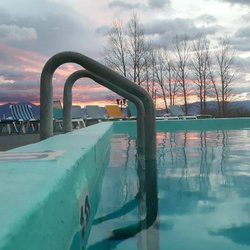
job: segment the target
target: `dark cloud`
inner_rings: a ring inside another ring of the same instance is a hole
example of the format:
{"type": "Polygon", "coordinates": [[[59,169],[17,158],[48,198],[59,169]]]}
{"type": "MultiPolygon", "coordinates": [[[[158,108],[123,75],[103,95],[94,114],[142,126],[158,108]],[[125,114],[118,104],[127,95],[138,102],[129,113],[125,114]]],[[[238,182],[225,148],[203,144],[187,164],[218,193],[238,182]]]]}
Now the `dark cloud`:
{"type": "Polygon", "coordinates": [[[250,63],[250,57],[244,57],[244,58],[237,56],[236,55],[233,61],[236,68],[237,66],[238,71],[240,71],[242,73],[249,73],[250,63]]]}
{"type": "Polygon", "coordinates": [[[148,0],[148,3],[149,7],[154,8],[162,8],[166,6],[170,6],[171,5],[171,1],[169,0],[148,0]]]}
{"type": "Polygon", "coordinates": [[[138,3],[128,3],[125,1],[118,0],[114,0],[112,1],[107,5],[111,8],[118,8],[127,10],[136,9],[140,7],[141,5],[138,3]]]}
{"type": "Polygon", "coordinates": [[[219,0],[222,2],[227,2],[233,4],[234,4],[249,5],[250,7],[250,1],[248,0],[219,0]]]}
{"type": "Polygon", "coordinates": [[[40,101],[38,99],[40,91],[39,85],[38,81],[36,84],[32,81],[24,80],[26,81],[19,81],[14,83],[2,84],[0,85],[1,87],[1,102],[23,102],[27,101],[34,102],[40,101]]]}
{"type": "Polygon", "coordinates": [[[215,23],[217,21],[217,17],[216,19],[215,17],[211,15],[205,14],[206,15],[202,15],[197,18],[198,21],[201,21],[207,24],[215,23]]]}
{"type": "Polygon", "coordinates": [[[246,26],[239,29],[234,35],[231,40],[231,42],[235,49],[241,51],[249,51],[250,49],[250,26],[246,26]]]}
{"type": "Polygon", "coordinates": [[[247,37],[241,38],[234,37],[231,41],[231,43],[233,46],[235,50],[242,51],[250,51],[250,38],[245,38],[247,37]]]}
{"type": "Polygon", "coordinates": [[[159,20],[155,20],[151,22],[144,25],[145,29],[145,34],[153,35],[158,34],[158,35],[165,34],[173,34],[175,35],[179,33],[182,34],[193,35],[198,33],[211,34],[216,32],[218,28],[218,26],[206,27],[196,27],[194,21],[195,20],[190,19],[174,18],[176,19],[159,20]]]}
{"type": "Polygon", "coordinates": [[[250,38],[250,26],[246,27],[243,27],[238,30],[235,34],[235,37],[244,38],[250,38]]]}
{"type": "Polygon", "coordinates": [[[212,26],[205,26],[197,27],[195,24],[195,20],[191,19],[187,19],[175,18],[177,19],[159,20],[155,20],[149,23],[144,24],[145,31],[145,35],[147,35],[153,37],[153,43],[157,46],[165,46],[170,44],[176,35],[183,36],[187,37],[191,39],[197,37],[197,35],[204,34],[204,35],[216,33],[220,27],[216,25],[212,26]]]}
{"type": "MultiPolygon", "coordinates": [[[[52,3],[48,0],[44,0],[39,12],[39,6],[36,6],[36,12],[32,13],[33,12],[26,13],[25,11],[21,14],[14,12],[10,9],[6,10],[3,7],[0,9],[0,41],[12,46],[15,47],[41,53],[49,56],[58,52],[66,50],[70,50],[82,52],[87,51],[91,54],[97,56],[99,51],[96,49],[99,47],[98,40],[93,38],[94,23],[84,17],[79,15],[74,12],[69,10],[65,5],[57,3],[52,3]],[[50,6],[50,8],[42,8],[42,6],[50,6]],[[4,12],[4,19],[1,15],[4,12]]],[[[25,3],[29,3],[32,1],[24,0],[25,3]]]]}
{"type": "Polygon", "coordinates": [[[18,19],[17,22],[21,25],[26,26],[31,22],[34,30],[35,29],[37,33],[38,38],[37,40],[23,41],[19,40],[19,41],[12,40],[7,44],[24,49],[27,49],[50,55],[60,51],[66,50],[70,50],[81,51],[85,48],[89,46],[90,41],[87,39],[91,36],[86,35],[91,31],[84,27],[81,22],[77,18],[65,13],[47,13],[43,15],[43,18],[39,17],[32,17],[32,21],[30,17],[23,17],[18,19]]]}
{"type": "MultiPolygon", "coordinates": [[[[27,72],[15,69],[16,70],[5,68],[1,68],[0,71],[0,76],[1,76],[5,79],[9,81],[15,81],[13,82],[20,81],[24,80],[23,81],[27,80],[27,78],[32,79],[39,79],[40,75],[39,73],[31,72],[30,71],[28,75],[27,72]]],[[[1,80],[0,82],[1,84],[1,80]]]]}
{"type": "Polygon", "coordinates": [[[241,17],[243,21],[249,22],[250,20],[250,13],[248,13],[241,16],[241,17]]]}
{"type": "Polygon", "coordinates": [[[102,25],[104,26],[100,26],[95,29],[95,32],[100,35],[107,35],[112,29],[112,27],[107,25],[102,25]]]}
{"type": "Polygon", "coordinates": [[[35,29],[33,28],[25,27],[21,27],[17,25],[13,25],[1,24],[0,27],[0,42],[19,41],[24,41],[37,39],[37,33],[35,29]]]}

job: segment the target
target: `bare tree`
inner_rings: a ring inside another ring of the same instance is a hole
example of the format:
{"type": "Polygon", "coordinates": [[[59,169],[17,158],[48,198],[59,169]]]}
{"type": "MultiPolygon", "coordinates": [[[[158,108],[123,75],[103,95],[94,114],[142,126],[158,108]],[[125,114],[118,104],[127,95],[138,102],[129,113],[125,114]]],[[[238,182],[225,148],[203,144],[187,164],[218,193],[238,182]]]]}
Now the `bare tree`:
{"type": "Polygon", "coordinates": [[[213,65],[212,60],[212,58],[209,58],[208,63],[208,71],[209,73],[208,78],[211,84],[212,84],[216,99],[218,109],[219,113],[221,109],[220,105],[220,101],[219,92],[216,82],[215,71],[215,65],[213,65]]]}
{"type": "Polygon", "coordinates": [[[182,90],[184,101],[185,112],[187,115],[188,111],[188,106],[187,97],[188,85],[187,81],[188,77],[188,68],[190,53],[189,55],[190,49],[187,38],[185,36],[182,40],[179,36],[176,36],[173,42],[175,59],[175,69],[177,80],[182,90]]]}
{"type": "Polygon", "coordinates": [[[218,67],[218,71],[219,79],[221,87],[221,108],[222,114],[225,114],[226,110],[226,105],[228,101],[228,99],[231,93],[231,85],[232,83],[235,79],[235,71],[233,67],[233,63],[235,51],[231,48],[229,39],[227,38],[223,38],[220,42],[219,46],[215,53],[216,62],[218,67]]]}
{"type": "Polygon", "coordinates": [[[108,34],[108,46],[104,48],[104,60],[107,66],[120,73],[124,76],[126,77],[127,75],[127,53],[128,47],[124,29],[123,25],[121,21],[115,21],[111,30],[108,34]]]}
{"type": "Polygon", "coordinates": [[[208,88],[207,89],[209,82],[209,69],[210,51],[209,42],[205,37],[201,36],[199,36],[197,40],[195,40],[192,44],[192,58],[191,62],[193,75],[193,79],[194,83],[198,86],[199,92],[198,96],[200,100],[200,111],[201,113],[206,110],[206,103],[208,88]]]}
{"type": "Polygon", "coordinates": [[[155,69],[155,73],[157,81],[161,89],[163,99],[165,107],[166,111],[168,107],[167,102],[166,90],[165,86],[166,82],[166,67],[165,54],[165,50],[161,49],[159,49],[154,51],[154,57],[156,62],[155,69]]]}
{"type": "MultiPolygon", "coordinates": [[[[114,22],[111,30],[108,34],[108,43],[104,50],[104,60],[106,65],[110,67],[114,70],[120,73],[134,82],[140,85],[147,79],[147,71],[146,67],[149,67],[150,52],[151,44],[145,40],[143,28],[139,21],[136,14],[134,14],[131,19],[126,26],[123,26],[122,22],[118,21],[114,22]]],[[[148,78],[148,85],[150,81],[148,78]]]]}
{"type": "Polygon", "coordinates": [[[173,60],[173,56],[170,51],[165,50],[165,59],[166,75],[167,81],[165,85],[168,92],[170,106],[175,104],[175,97],[177,93],[179,88],[178,87],[177,80],[176,82],[177,77],[175,69],[173,60]]]}
{"type": "Polygon", "coordinates": [[[144,54],[145,56],[144,64],[140,73],[140,77],[141,81],[140,84],[142,88],[143,86],[146,90],[151,96],[153,100],[155,99],[155,95],[156,91],[155,92],[156,84],[156,80],[155,71],[156,63],[154,54],[153,50],[149,51],[146,51],[148,52],[144,54]]]}
{"type": "Polygon", "coordinates": [[[133,81],[139,85],[141,85],[145,80],[145,67],[147,63],[148,65],[148,60],[150,60],[150,53],[147,53],[150,51],[151,45],[149,42],[146,42],[142,25],[140,23],[138,18],[136,14],[133,14],[133,15],[128,25],[128,33],[127,31],[128,39],[128,48],[129,64],[130,68],[129,73],[130,77],[133,81]]]}

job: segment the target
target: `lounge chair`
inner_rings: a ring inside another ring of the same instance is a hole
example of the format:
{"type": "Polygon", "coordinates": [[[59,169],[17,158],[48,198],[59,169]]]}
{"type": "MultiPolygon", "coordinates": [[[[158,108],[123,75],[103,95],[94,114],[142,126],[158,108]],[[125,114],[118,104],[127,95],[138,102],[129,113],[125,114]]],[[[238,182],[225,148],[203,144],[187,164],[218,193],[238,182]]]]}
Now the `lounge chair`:
{"type": "Polygon", "coordinates": [[[16,124],[17,121],[12,118],[11,112],[9,106],[10,105],[9,103],[7,104],[0,105],[0,132],[3,133],[8,132],[8,134],[11,134],[14,130],[17,134],[18,132],[18,130],[16,124]]]}
{"type": "Polygon", "coordinates": [[[73,128],[77,128],[86,127],[86,125],[84,121],[84,115],[82,110],[80,106],[76,105],[73,105],[71,110],[72,114],[72,122],[73,128]]]}
{"type": "Polygon", "coordinates": [[[87,126],[98,123],[99,122],[107,120],[107,118],[106,114],[102,109],[100,106],[96,105],[88,105],[84,107],[85,111],[85,121],[87,125],[87,126]]]}
{"type": "Polygon", "coordinates": [[[57,100],[53,101],[53,125],[54,131],[55,131],[59,129],[61,132],[63,125],[63,109],[61,103],[61,101],[60,100],[57,100]]]}
{"type": "Polygon", "coordinates": [[[33,114],[31,105],[27,104],[10,104],[9,107],[11,111],[12,118],[19,123],[20,127],[20,132],[21,130],[24,134],[25,133],[31,128],[34,133],[37,130],[39,130],[40,124],[40,123],[39,119],[35,119],[34,115],[33,114]]]}
{"type": "MultiPolygon", "coordinates": [[[[63,122],[63,109],[60,100],[56,100],[54,101],[53,102],[53,115],[54,127],[54,131],[59,130],[61,131],[62,130],[63,122]]],[[[72,106],[72,122],[73,128],[79,128],[86,127],[85,123],[82,117],[73,117],[75,114],[75,110],[73,113],[74,108],[72,106]]]]}
{"type": "Polygon", "coordinates": [[[180,118],[177,116],[175,116],[168,113],[166,113],[161,116],[156,116],[156,120],[177,120],[180,118]]]}
{"type": "Polygon", "coordinates": [[[116,119],[114,120],[120,119],[118,120],[126,119],[119,106],[117,105],[106,105],[105,108],[107,112],[108,119],[111,120],[116,119]]]}
{"type": "MultiPolygon", "coordinates": [[[[128,102],[128,109],[131,116],[130,118],[137,117],[137,110],[135,104],[129,101],[128,102]]],[[[176,116],[170,116],[172,115],[165,113],[167,114],[165,114],[161,116],[156,116],[156,120],[175,120],[180,118],[176,116]]]]}
{"type": "Polygon", "coordinates": [[[0,120],[0,129],[1,133],[7,131],[9,135],[10,134],[11,134],[13,130],[17,133],[19,133],[18,128],[17,130],[16,122],[18,122],[18,121],[11,118],[4,118],[0,120]]]}
{"type": "Polygon", "coordinates": [[[175,116],[181,119],[197,119],[197,116],[195,115],[186,115],[180,106],[176,105],[170,105],[169,108],[170,114],[173,116],[175,116]]]}
{"type": "Polygon", "coordinates": [[[106,114],[102,111],[101,107],[97,105],[88,105],[86,106],[85,107],[85,108],[87,116],[86,118],[89,119],[96,119],[100,121],[102,120],[106,120],[107,118],[106,114]]]}
{"type": "Polygon", "coordinates": [[[137,116],[137,109],[134,103],[130,101],[127,102],[128,106],[128,110],[129,114],[128,115],[130,119],[132,118],[136,118],[137,116]]]}

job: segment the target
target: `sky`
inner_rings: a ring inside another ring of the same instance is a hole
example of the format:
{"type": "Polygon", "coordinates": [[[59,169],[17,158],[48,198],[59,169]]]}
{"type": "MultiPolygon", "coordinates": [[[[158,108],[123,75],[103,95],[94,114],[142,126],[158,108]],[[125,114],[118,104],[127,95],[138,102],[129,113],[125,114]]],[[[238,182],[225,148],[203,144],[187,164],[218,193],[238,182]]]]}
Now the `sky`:
{"type": "MultiPolygon", "coordinates": [[[[159,46],[171,41],[174,36],[184,34],[194,36],[200,33],[206,34],[210,40],[215,42],[221,37],[225,36],[230,37],[233,48],[236,52],[235,64],[237,68],[237,79],[234,83],[234,100],[250,99],[250,87],[249,83],[250,77],[250,0],[111,0],[21,0],[0,0],[0,103],[29,101],[38,104],[40,93],[40,76],[43,66],[50,57],[59,52],[66,51],[75,51],[81,53],[101,62],[103,49],[107,44],[107,32],[115,20],[122,20],[125,25],[135,12],[144,28],[146,38],[150,38],[155,46],[159,46]]],[[[73,102],[82,106],[89,104],[96,104],[103,105],[107,102],[114,102],[116,96],[110,91],[88,79],[79,79],[73,87],[73,102]]],[[[58,69],[53,80],[54,99],[62,99],[63,88],[65,81],[70,74],[80,68],[76,65],[66,64],[58,69]]]]}

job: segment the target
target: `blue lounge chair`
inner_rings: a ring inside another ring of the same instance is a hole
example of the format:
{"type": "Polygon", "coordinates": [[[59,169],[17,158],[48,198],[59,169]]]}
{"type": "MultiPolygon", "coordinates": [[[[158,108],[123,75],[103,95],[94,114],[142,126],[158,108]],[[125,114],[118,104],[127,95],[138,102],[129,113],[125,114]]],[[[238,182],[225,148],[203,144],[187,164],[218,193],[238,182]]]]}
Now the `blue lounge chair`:
{"type": "Polygon", "coordinates": [[[169,108],[170,114],[173,116],[175,116],[181,119],[197,119],[197,116],[195,115],[186,115],[180,106],[176,105],[170,105],[169,108]]]}
{"type": "Polygon", "coordinates": [[[80,106],[76,105],[73,105],[72,108],[72,122],[73,128],[77,128],[86,127],[86,125],[84,121],[84,115],[83,111],[80,106]]]}
{"type": "Polygon", "coordinates": [[[86,118],[89,119],[96,119],[100,121],[108,119],[107,118],[107,117],[105,113],[105,111],[104,113],[100,106],[96,105],[88,105],[86,106],[85,107],[85,108],[87,116],[86,118]]]}
{"type": "Polygon", "coordinates": [[[15,120],[14,120],[11,118],[8,119],[4,118],[0,120],[0,127],[1,133],[5,131],[5,130],[9,133],[7,134],[11,134],[13,130],[17,133],[19,133],[18,128],[17,130],[16,122],[19,122],[15,120]]]}
{"type": "Polygon", "coordinates": [[[86,105],[84,109],[85,111],[85,121],[87,125],[87,126],[98,123],[99,122],[107,120],[107,117],[105,109],[102,109],[100,106],[96,105],[86,105]]]}
{"type": "Polygon", "coordinates": [[[14,131],[17,133],[18,133],[18,130],[16,124],[17,121],[12,118],[9,106],[10,105],[9,103],[7,104],[0,105],[0,133],[7,132],[10,134],[14,131]]]}
{"type": "Polygon", "coordinates": [[[137,116],[137,109],[134,103],[130,101],[126,102],[128,103],[128,109],[129,113],[128,111],[129,114],[128,114],[130,118],[136,118],[137,116]]]}
{"type": "MultiPolygon", "coordinates": [[[[131,118],[137,117],[137,110],[135,104],[129,101],[128,102],[128,106],[129,112],[131,116],[131,118]]],[[[180,119],[176,116],[173,116],[169,114],[165,114],[162,116],[156,116],[156,120],[173,120],[180,119]]]]}
{"type": "MultiPolygon", "coordinates": [[[[54,101],[53,102],[53,111],[54,131],[58,130],[59,128],[60,132],[62,130],[63,122],[63,109],[60,100],[56,100],[54,101]]],[[[76,112],[74,106],[72,106],[72,122],[73,128],[79,128],[86,127],[85,123],[82,116],[79,114],[76,115],[76,112]]]]}
{"type": "Polygon", "coordinates": [[[26,133],[27,132],[29,128],[31,128],[33,132],[40,129],[39,128],[40,123],[39,119],[35,119],[35,118],[32,112],[32,108],[31,105],[27,104],[10,104],[9,107],[11,111],[12,118],[19,123],[20,127],[20,130],[24,133],[26,133]]]}

